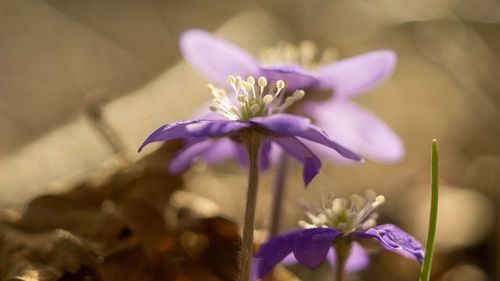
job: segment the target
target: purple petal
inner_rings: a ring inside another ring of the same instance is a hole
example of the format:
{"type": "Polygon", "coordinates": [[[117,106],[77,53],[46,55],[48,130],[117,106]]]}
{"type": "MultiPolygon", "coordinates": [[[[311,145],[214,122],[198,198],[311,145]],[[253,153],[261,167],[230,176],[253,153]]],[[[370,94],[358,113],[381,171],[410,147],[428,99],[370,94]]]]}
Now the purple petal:
{"type": "MultiPolygon", "coordinates": [[[[369,256],[366,250],[357,242],[353,242],[350,254],[346,264],[345,269],[348,272],[356,272],[365,269],[369,264],[369,256]]],[[[333,268],[337,265],[337,259],[335,250],[332,246],[327,253],[327,259],[333,268]]],[[[290,253],[280,262],[284,265],[293,265],[298,263],[298,262],[293,253],[290,253]]]]}
{"type": "Polygon", "coordinates": [[[349,159],[357,161],[362,161],[361,157],[348,149],[330,139],[327,134],[317,127],[310,124],[310,119],[305,118],[294,115],[281,113],[283,114],[276,114],[264,117],[259,117],[251,119],[250,122],[258,124],[264,127],[273,133],[285,136],[297,136],[323,145],[333,149],[341,155],[349,159]]]}
{"type": "Polygon", "coordinates": [[[316,76],[320,81],[319,87],[333,89],[335,97],[353,97],[369,90],[377,86],[386,80],[393,72],[398,58],[394,52],[386,50],[378,50],[339,61],[323,67],[317,71],[316,76]]]}
{"type": "Polygon", "coordinates": [[[261,148],[260,155],[260,170],[266,170],[269,168],[270,164],[270,157],[272,145],[270,140],[266,139],[263,143],[261,148]]]}
{"type": "MultiPolygon", "coordinates": [[[[381,120],[372,113],[352,102],[342,99],[339,99],[321,103],[316,103],[308,102],[305,106],[307,113],[311,115],[317,125],[327,132],[331,138],[359,153],[364,156],[380,162],[389,163],[396,162],[402,159],[404,155],[404,145],[398,136],[381,120]]],[[[334,154],[330,150],[318,147],[322,153],[334,160],[339,160],[338,155],[334,154]]]]}
{"type": "Polygon", "coordinates": [[[415,238],[409,234],[397,227],[393,225],[389,224],[375,226],[367,230],[363,233],[357,233],[358,236],[365,237],[371,237],[376,238],[385,249],[389,250],[409,258],[415,259],[420,262],[422,262],[424,257],[424,252],[423,245],[415,238]]]}
{"type": "Polygon", "coordinates": [[[190,166],[193,160],[197,158],[201,158],[210,164],[216,164],[226,160],[235,154],[229,147],[234,146],[234,143],[230,140],[226,138],[221,139],[210,139],[197,142],[185,146],[175,157],[170,164],[169,169],[172,173],[179,173],[183,171],[190,166]]]}
{"type": "Polygon", "coordinates": [[[282,113],[280,114],[273,114],[268,116],[252,118],[249,122],[260,125],[264,127],[270,131],[275,134],[286,136],[295,136],[296,134],[309,128],[310,124],[310,120],[306,118],[295,115],[282,113]]]}
{"type": "Polygon", "coordinates": [[[236,144],[235,148],[237,157],[241,166],[246,167],[250,166],[249,165],[248,152],[244,145],[238,144],[236,144]]]}
{"type": "Polygon", "coordinates": [[[286,266],[291,265],[297,264],[298,262],[293,253],[291,253],[287,255],[281,262],[282,264],[286,266]]]}
{"type": "Polygon", "coordinates": [[[227,76],[232,75],[239,75],[245,77],[249,75],[257,75],[259,72],[259,62],[251,55],[242,49],[226,41],[215,36],[208,32],[201,30],[194,29],[185,32],[181,35],[180,42],[180,48],[185,59],[195,68],[200,72],[209,80],[219,85],[226,85],[227,76]]]}
{"type": "MultiPolygon", "coordinates": [[[[350,254],[348,258],[344,269],[348,272],[356,272],[365,269],[369,264],[369,255],[359,243],[353,241],[350,254]]],[[[337,259],[334,248],[331,248],[327,255],[327,259],[334,268],[337,264],[337,259]]]]}
{"type": "Polygon", "coordinates": [[[162,126],[150,135],[139,148],[139,152],[148,144],[154,142],[171,140],[181,138],[217,137],[223,136],[236,131],[250,126],[249,122],[242,122],[230,120],[188,120],[186,121],[179,121],[162,126]]]}
{"type": "Polygon", "coordinates": [[[295,236],[294,235],[293,248],[293,253],[295,257],[300,263],[309,268],[316,268],[320,266],[323,261],[324,261],[329,250],[332,247],[333,239],[342,232],[338,230],[329,228],[314,228],[304,230],[295,236]]]}
{"type": "Polygon", "coordinates": [[[294,240],[295,236],[299,235],[303,230],[299,230],[283,235],[279,235],[274,237],[264,244],[260,249],[256,256],[255,255],[254,268],[255,276],[260,279],[264,277],[269,274],[273,268],[285,258],[288,254],[292,252],[292,244],[294,240]]]}
{"type": "Polygon", "coordinates": [[[240,165],[244,167],[248,167],[248,152],[246,148],[241,144],[236,144],[235,148],[236,150],[236,154],[240,163],[240,165]]]}
{"type": "Polygon", "coordinates": [[[303,172],[303,177],[304,183],[306,187],[319,172],[321,168],[321,162],[317,156],[301,142],[297,139],[293,137],[283,137],[279,138],[272,138],[272,140],[282,147],[285,151],[302,163],[304,165],[303,172]]]}
{"type": "Polygon", "coordinates": [[[268,80],[273,81],[282,80],[286,83],[287,90],[292,91],[298,89],[307,89],[316,86],[319,82],[311,73],[306,70],[295,65],[281,65],[275,66],[261,67],[260,71],[260,75],[265,76],[268,80]]]}
{"type": "Polygon", "coordinates": [[[308,129],[297,133],[296,136],[303,138],[316,143],[321,144],[330,148],[334,150],[342,156],[351,160],[358,161],[364,161],[360,156],[329,138],[329,136],[322,130],[320,128],[313,125],[310,125],[308,129]]]}

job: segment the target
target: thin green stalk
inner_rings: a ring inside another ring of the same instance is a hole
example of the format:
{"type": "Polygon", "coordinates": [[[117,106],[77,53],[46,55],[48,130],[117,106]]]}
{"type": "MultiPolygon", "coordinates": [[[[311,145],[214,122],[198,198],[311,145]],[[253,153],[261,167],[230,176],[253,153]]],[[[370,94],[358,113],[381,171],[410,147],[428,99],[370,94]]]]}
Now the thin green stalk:
{"type": "Polygon", "coordinates": [[[244,281],[251,281],[250,275],[252,263],[252,258],[253,238],[255,214],[258,189],[259,173],[259,164],[260,140],[258,136],[254,134],[251,134],[247,143],[247,147],[249,159],[249,172],[247,196],[242,241],[242,246],[240,254],[239,280],[244,281]]]}
{"type": "Polygon", "coordinates": [[[429,281],[430,277],[432,260],[434,251],[437,225],[438,205],[439,185],[438,181],[439,175],[439,168],[438,166],[439,162],[438,143],[436,139],[433,139],[432,144],[432,173],[431,196],[431,206],[429,224],[427,240],[425,256],[424,261],[421,268],[420,281],[429,281]]]}

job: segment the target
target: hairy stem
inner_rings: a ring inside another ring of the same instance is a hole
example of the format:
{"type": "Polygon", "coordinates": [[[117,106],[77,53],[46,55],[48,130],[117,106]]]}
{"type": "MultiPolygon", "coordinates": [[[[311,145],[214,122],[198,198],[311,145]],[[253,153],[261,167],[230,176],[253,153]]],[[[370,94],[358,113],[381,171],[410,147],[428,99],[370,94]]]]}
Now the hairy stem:
{"type": "Polygon", "coordinates": [[[249,170],[248,185],[246,206],[243,231],[242,243],[242,247],[240,255],[240,265],[239,272],[240,280],[245,281],[251,281],[250,274],[252,263],[252,258],[253,238],[255,214],[258,189],[260,142],[259,137],[252,133],[247,143],[247,147],[249,159],[249,170]]]}
{"type": "Polygon", "coordinates": [[[272,199],[271,212],[271,217],[269,229],[269,236],[272,237],[279,233],[281,220],[282,207],[285,194],[286,179],[286,175],[288,171],[289,162],[288,156],[283,152],[281,152],[278,162],[278,169],[274,183],[274,187],[272,199]]]}
{"type": "Polygon", "coordinates": [[[334,243],[335,253],[337,258],[336,277],[336,281],[345,281],[345,268],[347,260],[349,257],[351,250],[351,243],[350,239],[342,239],[334,243]]]}
{"type": "Polygon", "coordinates": [[[439,162],[438,144],[436,138],[432,142],[432,164],[431,205],[429,224],[427,240],[425,256],[424,261],[422,265],[420,277],[420,281],[429,281],[430,277],[431,267],[435,243],[437,225],[438,205],[439,185],[438,181],[439,173],[438,160],[439,162]]]}

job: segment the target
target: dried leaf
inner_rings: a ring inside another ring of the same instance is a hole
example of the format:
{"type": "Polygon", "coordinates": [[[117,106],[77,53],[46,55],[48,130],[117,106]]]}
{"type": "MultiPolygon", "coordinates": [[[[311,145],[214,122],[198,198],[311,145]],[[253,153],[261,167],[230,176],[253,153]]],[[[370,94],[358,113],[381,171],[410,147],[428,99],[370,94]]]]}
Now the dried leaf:
{"type": "Polygon", "coordinates": [[[174,206],[169,205],[171,194],[183,187],[182,177],[168,174],[166,165],[179,148],[179,142],[165,145],[159,150],[98,184],[86,182],[62,194],[40,196],[28,204],[24,213],[17,221],[0,224],[0,276],[10,280],[104,280],[135,280],[139,281],[170,280],[234,280],[237,273],[237,258],[240,242],[238,229],[233,222],[219,217],[199,218],[200,208],[189,209],[195,202],[202,202],[195,196],[184,196],[183,201],[175,200],[174,206]]]}

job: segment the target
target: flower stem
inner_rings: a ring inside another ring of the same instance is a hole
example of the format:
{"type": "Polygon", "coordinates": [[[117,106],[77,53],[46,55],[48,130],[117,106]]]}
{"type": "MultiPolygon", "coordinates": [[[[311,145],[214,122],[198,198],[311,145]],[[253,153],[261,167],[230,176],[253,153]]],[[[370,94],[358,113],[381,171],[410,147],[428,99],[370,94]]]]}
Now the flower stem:
{"type": "Polygon", "coordinates": [[[335,252],[337,260],[336,275],[336,281],[344,281],[345,279],[345,268],[347,260],[349,257],[351,250],[351,242],[350,238],[344,237],[342,237],[342,238],[334,243],[335,252]]]}
{"type": "Polygon", "coordinates": [[[424,261],[422,265],[420,276],[420,281],[429,281],[430,277],[431,267],[434,250],[436,234],[437,225],[438,205],[439,185],[438,181],[439,173],[438,160],[439,162],[438,144],[436,139],[433,139],[432,144],[432,164],[431,205],[429,224],[425,256],[424,261]]]}
{"type": "Polygon", "coordinates": [[[278,234],[280,229],[281,217],[283,201],[285,194],[286,179],[286,175],[288,170],[288,156],[283,152],[281,152],[278,162],[278,169],[274,183],[274,188],[272,197],[271,216],[270,224],[269,229],[269,236],[272,237],[278,234]]]}
{"type": "Polygon", "coordinates": [[[259,166],[260,140],[256,134],[251,134],[247,142],[247,147],[249,159],[249,172],[247,196],[242,242],[242,247],[240,255],[240,262],[239,275],[241,281],[251,281],[250,274],[252,262],[253,234],[258,188],[259,166]]]}

